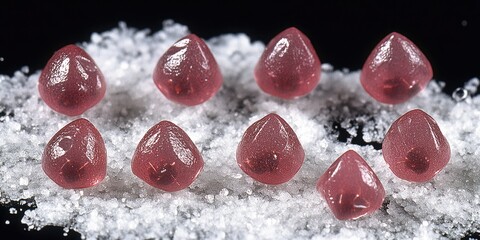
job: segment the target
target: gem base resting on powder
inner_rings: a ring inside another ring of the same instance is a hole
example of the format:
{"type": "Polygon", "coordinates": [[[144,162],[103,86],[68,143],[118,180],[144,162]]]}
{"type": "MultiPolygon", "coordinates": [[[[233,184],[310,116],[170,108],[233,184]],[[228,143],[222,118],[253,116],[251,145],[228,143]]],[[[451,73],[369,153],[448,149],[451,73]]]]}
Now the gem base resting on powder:
{"type": "Polygon", "coordinates": [[[322,65],[322,78],[318,87],[307,96],[291,101],[283,101],[262,93],[253,79],[253,69],[266,45],[252,41],[245,34],[224,34],[206,41],[215,57],[224,76],[224,85],[214,98],[196,107],[183,107],[168,100],[153,85],[151,75],[159,56],[176,41],[187,34],[187,27],[168,22],[162,31],[151,33],[121,26],[106,32],[92,35],[91,41],[80,44],[92,57],[102,71],[109,87],[104,99],[81,117],[95,120],[95,126],[101,131],[108,154],[107,177],[99,184],[91,188],[80,190],[66,190],[58,186],[41,171],[40,156],[47,141],[71,119],[54,112],[39,99],[36,87],[40,71],[28,73],[19,71],[12,76],[0,75],[0,116],[0,132],[6,137],[0,138],[0,202],[34,198],[37,208],[26,211],[22,221],[31,230],[50,225],[62,226],[76,230],[88,239],[166,238],[239,239],[249,238],[344,239],[352,238],[403,239],[421,238],[436,239],[444,237],[458,239],[466,233],[480,231],[480,164],[479,160],[480,128],[476,122],[480,117],[480,97],[472,96],[458,103],[443,93],[436,81],[431,81],[425,90],[404,104],[389,106],[378,103],[365,92],[359,82],[359,72],[333,71],[330,65],[322,65]],[[448,165],[429,182],[414,185],[398,178],[390,171],[379,150],[369,145],[361,146],[352,143],[361,133],[363,141],[370,143],[380,143],[389,127],[399,116],[414,108],[422,109],[434,118],[451,145],[452,155],[448,165]],[[192,185],[182,191],[167,193],[149,186],[134,175],[130,168],[131,159],[138,143],[149,128],[165,118],[183,128],[199,149],[205,162],[204,169],[192,185]],[[254,122],[270,112],[276,112],[294,129],[305,151],[305,161],[297,174],[287,183],[276,186],[266,186],[243,174],[235,160],[235,151],[244,131],[254,122]],[[330,166],[333,156],[339,156],[350,148],[363,156],[385,186],[386,197],[382,207],[373,214],[351,221],[337,221],[314,187],[317,179],[330,166]],[[350,134],[345,143],[338,140],[339,129],[350,134]]]}
{"type": "Polygon", "coordinates": [[[451,151],[448,141],[444,136],[433,118],[423,111],[418,109],[414,109],[406,113],[394,122],[385,135],[382,147],[382,151],[384,159],[391,169],[394,174],[403,179],[414,182],[425,182],[430,180],[440,171],[446,166],[450,159],[451,151]]]}
{"type": "Polygon", "coordinates": [[[381,182],[365,160],[354,151],[349,150],[337,158],[327,170],[319,179],[317,183],[317,189],[323,196],[336,218],[342,220],[356,219],[374,212],[382,206],[385,196],[385,191],[381,182]]]}
{"type": "Polygon", "coordinates": [[[45,149],[42,156],[42,168],[47,176],[60,186],[69,189],[75,189],[91,187],[101,182],[106,177],[107,159],[107,155],[104,143],[100,133],[91,122],[83,118],[80,118],[68,124],[57,132],[46,145],[45,149]]]}
{"type": "Polygon", "coordinates": [[[239,166],[245,173],[254,179],[262,183],[275,185],[284,183],[291,180],[301,167],[304,161],[305,153],[294,131],[286,121],[275,113],[271,113],[252,124],[243,135],[236,152],[236,159],[239,166]]]}

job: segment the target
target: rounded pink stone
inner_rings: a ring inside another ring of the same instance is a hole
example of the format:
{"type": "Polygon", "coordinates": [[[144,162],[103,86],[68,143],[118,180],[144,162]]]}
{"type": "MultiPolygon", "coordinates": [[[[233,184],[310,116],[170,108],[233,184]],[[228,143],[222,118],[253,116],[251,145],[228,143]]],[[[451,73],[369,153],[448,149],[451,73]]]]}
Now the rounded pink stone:
{"type": "Polygon", "coordinates": [[[289,181],[299,170],[304,160],[305,153],[295,133],[285,120],[275,113],[271,113],[251,125],[245,132],[238,146],[236,156],[238,165],[247,175],[260,182],[267,184],[280,184],[289,181]]]}
{"type": "Polygon", "coordinates": [[[317,183],[317,190],[322,194],[333,213],[337,219],[342,220],[356,219],[360,217],[373,212],[381,207],[385,196],[385,191],[383,186],[377,176],[364,159],[359,154],[352,150],[349,150],[339,157],[327,170],[319,179],[317,183]]]}
{"type": "Polygon", "coordinates": [[[71,189],[85,188],[93,186],[102,181],[106,177],[107,155],[103,138],[93,124],[84,118],[80,118],[68,124],[56,133],[47,144],[44,150],[42,158],[42,167],[47,176],[60,186],[64,188],[71,189]]]}
{"type": "Polygon", "coordinates": [[[154,187],[170,192],[181,190],[191,185],[203,168],[204,162],[202,157],[198,149],[186,133],[181,128],[169,121],[161,121],[148,130],[139,143],[134,154],[131,166],[134,174],[145,182],[154,187]]]}
{"type": "Polygon", "coordinates": [[[408,100],[424,89],[433,76],[432,68],[429,61],[416,45],[404,36],[398,33],[393,32],[380,41],[370,54],[364,64],[360,77],[361,83],[367,93],[380,102],[388,104],[397,104],[402,103],[408,100]]]}
{"type": "Polygon", "coordinates": [[[305,95],[311,92],[317,85],[320,79],[321,71],[321,63],[308,37],[296,28],[291,27],[278,34],[269,43],[260,58],[254,70],[254,75],[257,83],[264,92],[277,97],[287,99],[291,99],[305,95]]]}
{"type": "Polygon", "coordinates": [[[44,102],[55,111],[70,116],[76,116],[81,114],[101,101],[105,94],[106,90],[106,84],[102,73],[92,58],[82,49],[74,45],[67,45],[56,52],[47,63],[40,76],[38,87],[39,93],[44,102]]]}
{"type": "Polygon", "coordinates": [[[426,113],[419,109],[415,109],[404,114],[393,123],[385,136],[382,147],[383,156],[393,173],[400,178],[414,182],[425,182],[431,179],[446,166],[450,158],[451,152],[449,144],[447,140],[442,133],[439,127],[434,119],[426,113]]]}
{"type": "Polygon", "coordinates": [[[208,100],[215,95],[221,87],[223,80],[220,70],[210,50],[203,40],[194,34],[190,34],[179,40],[164,53],[158,61],[153,73],[153,79],[157,87],[169,100],[189,106],[198,105],[208,100]]]}

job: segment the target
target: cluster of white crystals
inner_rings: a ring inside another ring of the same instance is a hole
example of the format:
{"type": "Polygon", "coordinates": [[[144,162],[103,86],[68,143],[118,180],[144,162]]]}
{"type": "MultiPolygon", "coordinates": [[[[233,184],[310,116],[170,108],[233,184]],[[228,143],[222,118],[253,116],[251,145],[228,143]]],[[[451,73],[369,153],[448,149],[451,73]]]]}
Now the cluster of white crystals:
{"type": "MultiPolygon", "coordinates": [[[[187,27],[166,20],[163,30],[155,33],[129,28],[122,22],[118,28],[99,34],[93,33],[90,42],[80,44],[94,59],[104,74],[107,82],[107,93],[102,101],[83,115],[99,129],[105,141],[108,154],[107,178],[97,186],[81,190],[67,190],[58,186],[45,175],[41,168],[41,156],[46,143],[61,128],[74,119],[55,113],[40,98],[36,88],[40,70],[30,73],[19,71],[12,76],[0,75],[0,150],[0,202],[31,198],[35,199],[38,208],[26,211],[22,221],[32,229],[39,229],[47,225],[65,226],[81,233],[84,238],[135,239],[165,238],[184,239],[347,239],[351,238],[406,239],[459,238],[468,231],[480,231],[480,124],[480,97],[472,95],[459,102],[441,92],[441,85],[433,80],[424,91],[406,103],[393,106],[380,104],[365,93],[359,82],[359,72],[335,71],[329,64],[324,64],[321,80],[317,88],[307,96],[291,101],[281,100],[267,95],[260,90],[253,78],[253,69],[265,46],[262,42],[253,42],[244,34],[226,34],[207,40],[224,76],[224,85],[212,99],[198,106],[186,107],[168,101],[158,90],[152,81],[152,71],[158,59],[174,42],[188,33],[187,27]],[[452,154],[450,162],[433,180],[425,183],[411,183],[395,177],[383,159],[381,151],[370,145],[362,146],[351,143],[351,139],[361,133],[366,142],[381,142],[391,123],[402,114],[414,108],[421,108],[435,118],[451,146],[452,154]],[[179,192],[167,193],[146,184],[132,174],[130,164],[136,146],[148,129],[161,120],[169,120],[183,128],[200,150],[205,160],[205,166],[198,178],[190,187],[179,192]],[[243,173],[237,165],[235,156],[237,145],[247,127],[270,112],[275,112],[284,118],[295,131],[306,152],[305,162],[296,176],[289,182],[276,186],[262,185],[243,173]],[[316,190],[316,181],[334,160],[350,148],[362,155],[374,170],[385,187],[386,197],[383,207],[371,215],[350,221],[336,220],[322,197],[316,190]],[[344,128],[352,135],[346,142],[339,141],[335,123],[344,128]]],[[[472,79],[469,85],[478,87],[478,79],[472,79]]]]}

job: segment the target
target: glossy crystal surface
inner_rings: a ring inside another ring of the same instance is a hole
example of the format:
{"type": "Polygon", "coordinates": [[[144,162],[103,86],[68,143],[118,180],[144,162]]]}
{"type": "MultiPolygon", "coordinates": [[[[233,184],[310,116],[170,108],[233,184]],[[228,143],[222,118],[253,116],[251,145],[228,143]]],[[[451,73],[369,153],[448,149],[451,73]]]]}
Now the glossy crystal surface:
{"type": "Polygon", "coordinates": [[[217,91],[221,88],[223,82],[223,78],[217,63],[213,55],[204,41],[194,34],[190,34],[179,40],[164,53],[158,61],[153,73],[153,80],[160,91],[170,100],[184,105],[191,106],[200,104],[208,100],[215,95],[217,91]]]}
{"type": "Polygon", "coordinates": [[[426,57],[413,42],[399,33],[393,32],[380,41],[372,51],[365,62],[360,77],[361,83],[366,92],[379,102],[390,104],[397,104],[402,103],[411,98],[424,89],[433,76],[433,72],[430,63],[426,57]]]}
{"type": "Polygon", "coordinates": [[[42,167],[47,176],[60,186],[64,188],[71,189],[85,188],[93,186],[97,184],[104,179],[106,175],[107,155],[104,141],[99,132],[91,122],[83,118],[80,118],[68,124],[57,132],[46,145],[42,157],[42,167]]]}
{"type": "Polygon", "coordinates": [[[420,109],[416,109],[408,112],[397,119],[391,126],[385,136],[382,147],[383,156],[393,173],[400,178],[414,182],[423,182],[428,181],[444,168],[449,161],[451,154],[450,146],[435,120],[429,115],[420,109]]]}
{"type": "Polygon", "coordinates": [[[104,77],[102,73],[91,56],[82,49],[74,45],[68,45],[55,52],[54,54],[46,64],[39,78],[38,88],[40,96],[47,105],[55,111],[70,116],[76,116],[81,114],[101,101],[105,94],[106,90],[106,85],[104,77]]]}
{"type": "Polygon", "coordinates": [[[133,173],[138,177],[150,185],[168,192],[179,191],[191,185],[203,168],[204,164],[203,158],[195,145],[186,133],[178,126],[168,121],[163,121],[150,128],[141,140],[136,149],[131,165],[133,173]]]}
{"type": "Polygon", "coordinates": [[[307,36],[296,28],[292,27],[281,32],[270,41],[256,65],[254,72],[255,79],[260,88],[265,92],[271,95],[281,98],[290,99],[306,95],[312,91],[317,85],[320,79],[321,69],[321,64],[315,50],[307,36]]]}
{"type": "Polygon", "coordinates": [[[245,132],[238,146],[236,156],[238,165],[247,175],[260,182],[268,184],[280,184],[289,181],[299,170],[303,163],[305,155],[304,151],[295,133],[285,120],[275,113],[271,113],[251,125],[245,132]]]}
{"type": "Polygon", "coordinates": [[[317,189],[323,196],[336,218],[340,220],[344,220],[355,219],[375,211],[381,207],[385,196],[385,191],[383,186],[377,176],[364,159],[359,154],[351,149],[340,156],[327,170],[319,179],[317,183],[317,189]]]}

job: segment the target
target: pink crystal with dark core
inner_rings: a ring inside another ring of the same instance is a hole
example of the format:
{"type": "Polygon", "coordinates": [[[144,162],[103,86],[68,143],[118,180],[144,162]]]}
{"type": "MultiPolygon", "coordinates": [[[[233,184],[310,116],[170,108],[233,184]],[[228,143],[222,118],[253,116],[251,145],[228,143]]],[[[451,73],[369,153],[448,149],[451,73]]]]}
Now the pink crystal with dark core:
{"type": "Polygon", "coordinates": [[[449,143],[442,133],[439,127],[434,119],[426,113],[419,109],[415,109],[404,114],[393,123],[385,136],[382,147],[383,156],[393,173],[400,178],[408,181],[417,182],[423,182],[431,180],[436,174],[444,168],[450,159],[451,153],[449,143]]]}
{"type": "Polygon", "coordinates": [[[432,68],[429,61],[416,45],[407,38],[399,33],[393,32],[380,41],[370,54],[363,66],[360,78],[362,85],[368,94],[378,101],[387,104],[397,104],[402,103],[408,100],[424,89],[433,76],[432,68]]]}
{"type": "Polygon", "coordinates": [[[247,175],[260,182],[267,184],[280,184],[289,181],[299,170],[304,160],[305,153],[295,133],[285,120],[275,113],[271,113],[251,125],[245,132],[238,146],[236,156],[238,165],[247,175]]]}
{"type": "Polygon", "coordinates": [[[168,192],[179,191],[191,185],[203,168],[204,164],[203,158],[195,145],[186,133],[181,128],[169,121],[161,121],[148,130],[139,143],[134,154],[131,166],[134,174],[141,179],[150,185],[168,192]]]}
{"type": "Polygon", "coordinates": [[[305,95],[311,92],[317,85],[320,79],[321,71],[321,64],[315,50],[307,36],[305,35],[295,27],[291,27],[280,33],[271,40],[264,51],[255,67],[254,73],[256,81],[259,86],[264,92],[277,97],[287,99],[291,99],[305,95]]]}
{"type": "Polygon", "coordinates": [[[317,191],[322,194],[333,213],[337,219],[342,220],[356,219],[370,213],[375,211],[381,207],[385,196],[385,191],[383,186],[374,172],[363,158],[353,150],[349,150],[339,157],[327,170],[319,179],[317,183],[317,191]]]}
{"type": "Polygon", "coordinates": [[[153,80],[160,91],[170,100],[184,105],[191,106],[200,104],[208,100],[215,95],[221,87],[223,80],[220,70],[210,50],[203,40],[194,34],[190,34],[179,40],[165,52],[158,61],[153,73],[153,80]]]}
{"type": "Polygon", "coordinates": [[[67,45],[56,52],[47,63],[40,76],[38,86],[39,94],[46,104],[55,111],[70,116],[76,116],[81,114],[101,101],[105,94],[106,90],[106,84],[102,73],[92,58],[82,49],[74,45],[67,45]]]}
{"type": "Polygon", "coordinates": [[[107,155],[103,138],[93,124],[84,118],[80,118],[68,124],[57,132],[51,139],[46,146],[42,158],[42,167],[47,176],[60,186],[69,189],[75,189],[91,187],[102,181],[106,177],[107,155]]]}

